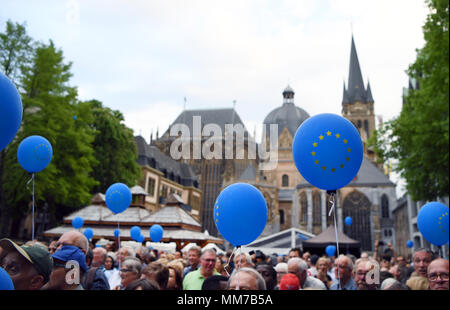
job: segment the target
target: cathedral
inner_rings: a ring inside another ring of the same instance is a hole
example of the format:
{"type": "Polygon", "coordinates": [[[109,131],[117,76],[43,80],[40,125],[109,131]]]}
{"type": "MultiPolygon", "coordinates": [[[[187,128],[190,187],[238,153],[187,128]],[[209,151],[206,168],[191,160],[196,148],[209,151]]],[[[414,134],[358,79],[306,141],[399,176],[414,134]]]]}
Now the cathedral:
{"type": "MultiPolygon", "coordinates": [[[[244,182],[254,185],[260,190],[266,199],[268,210],[268,221],[261,237],[291,228],[297,228],[315,235],[323,231],[334,222],[333,216],[328,216],[330,205],[326,191],[316,188],[304,180],[296,168],[292,154],[293,139],[297,129],[310,115],[295,103],[295,91],[288,85],[282,93],[282,105],[267,114],[263,122],[266,129],[272,124],[278,125],[278,163],[275,169],[271,170],[260,169],[265,161],[258,157],[251,159],[246,151],[244,159],[184,159],[184,162],[192,166],[198,178],[203,195],[201,206],[201,216],[202,228],[217,237],[218,232],[213,220],[212,209],[216,198],[222,189],[233,183],[244,182]]],[[[347,86],[344,81],[342,104],[342,116],[351,121],[360,133],[364,147],[364,157],[360,170],[352,182],[337,191],[336,200],[338,229],[352,238],[361,242],[361,249],[370,251],[374,250],[374,240],[380,240],[395,245],[392,212],[397,202],[395,186],[383,172],[381,167],[375,163],[375,155],[367,143],[375,127],[374,101],[369,83],[364,84],[354,41],[352,36],[350,55],[350,61],[347,86]],[[351,216],[354,223],[349,227],[343,225],[345,216],[351,216]]],[[[241,119],[234,109],[214,109],[209,110],[184,110],[171,125],[183,123],[193,132],[194,128],[193,116],[201,116],[201,125],[212,123],[217,124],[226,135],[225,124],[243,124],[241,119]]],[[[169,154],[171,145],[176,138],[170,135],[170,128],[152,143],[163,152],[169,154]]],[[[263,130],[262,141],[269,145],[271,131],[263,130]]],[[[245,130],[245,146],[255,142],[253,137],[245,130]]],[[[201,136],[202,142],[208,138],[201,136]]]]}

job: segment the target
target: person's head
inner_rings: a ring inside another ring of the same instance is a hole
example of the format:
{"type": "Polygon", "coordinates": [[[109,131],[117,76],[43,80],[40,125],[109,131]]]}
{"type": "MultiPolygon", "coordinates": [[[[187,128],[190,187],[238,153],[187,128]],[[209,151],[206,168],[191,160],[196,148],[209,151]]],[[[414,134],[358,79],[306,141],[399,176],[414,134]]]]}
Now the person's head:
{"type": "Polygon", "coordinates": [[[105,248],[100,247],[96,247],[93,251],[92,249],[93,255],[93,257],[91,265],[93,267],[98,267],[102,266],[105,262],[107,256],[107,252],[105,248]]]}
{"type": "Polygon", "coordinates": [[[295,257],[288,260],[288,273],[291,273],[297,276],[299,280],[300,286],[303,287],[307,277],[307,272],[308,266],[306,262],[300,258],[299,257],[295,257]]]}
{"type": "Polygon", "coordinates": [[[209,277],[203,282],[201,290],[226,290],[227,287],[228,277],[221,275],[214,275],[210,277],[209,277]]]}
{"type": "Polygon", "coordinates": [[[396,264],[399,265],[406,266],[407,263],[406,262],[405,258],[402,256],[397,256],[395,260],[396,264]]]}
{"type": "Polygon", "coordinates": [[[234,256],[234,264],[235,268],[241,267],[254,267],[253,262],[251,256],[247,253],[241,253],[239,254],[234,256]]]}
{"type": "Polygon", "coordinates": [[[188,264],[193,267],[197,267],[199,265],[202,252],[200,247],[195,245],[196,246],[192,246],[188,251],[187,256],[188,260],[188,264]]]}
{"type": "Polygon", "coordinates": [[[261,274],[265,281],[267,290],[273,290],[277,284],[277,274],[275,270],[272,266],[273,265],[265,264],[261,264],[256,267],[257,271],[261,274]]]}
{"type": "Polygon", "coordinates": [[[230,290],[266,290],[266,286],[265,282],[263,278],[254,268],[244,267],[239,269],[235,269],[228,280],[227,287],[230,290]]]}
{"type": "Polygon", "coordinates": [[[275,267],[275,270],[277,274],[277,283],[280,284],[281,279],[284,275],[288,273],[287,263],[281,262],[282,263],[278,263],[275,267]]]}
{"type": "Polygon", "coordinates": [[[220,273],[222,273],[224,270],[224,266],[222,260],[221,261],[220,257],[217,257],[216,259],[215,270],[220,273]]]}
{"type": "Polygon", "coordinates": [[[56,250],[56,246],[58,239],[54,239],[49,243],[48,250],[50,254],[53,254],[56,250]]]}
{"type": "Polygon", "coordinates": [[[340,255],[335,261],[335,273],[336,279],[340,279],[341,284],[345,285],[348,282],[352,276],[353,267],[353,263],[351,259],[345,255],[340,255]]]}
{"type": "Polygon", "coordinates": [[[138,279],[136,280],[135,280],[125,287],[124,290],[160,290],[160,289],[159,285],[155,281],[147,279],[138,279]]]}
{"type": "Polygon", "coordinates": [[[183,258],[181,251],[175,251],[174,255],[176,260],[177,259],[183,258]]]}
{"type": "Polygon", "coordinates": [[[89,247],[89,242],[87,238],[86,238],[84,234],[76,230],[72,230],[65,233],[61,235],[61,236],[58,240],[56,245],[56,249],[60,249],[62,246],[67,245],[75,246],[77,247],[86,255],[87,252],[89,247]]]}
{"type": "Polygon", "coordinates": [[[366,252],[362,252],[360,256],[361,259],[368,259],[369,257],[368,253],[366,252]]]}
{"type": "Polygon", "coordinates": [[[121,283],[124,288],[126,287],[134,281],[140,278],[141,274],[142,265],[139,259],[138,259],[134,257],[126,257],[123,262],[122,262],[120,271],[121,283]]]}
{"type": "Polygon", "coordinates": [[[311,254],[309,252],[305,252],[302,256],[302,258],[306,263],[307,261],[308,266],[311,267],[312,267],[310,259],[311,258],[311,254]]]}
{"type": "Polygon", "coordinates": [[[216,253],[214,250],[210,249],[205,249],[207,250],[204,250],[200,258],[201,270],[202,271],[200,271],[204,278],[206,278],[212,275],[213,274],[216,262],[216,253]]]}
{"type": "Polygon", "coordinates": [[[330,267],[330,263],[331,263],[329,258],[327,257],[319,257],[315,265],[318,272],[321,272],[326,274],[330,267]]]}
{"type": "Polygon", "coordinates": [[[415,250],[413,257],[414,268],[416,272],[419,276],[426,277],[427,277],[427,269],[432,260],[433,253],[428,249],[422,248],[415,250]]]}
{"type": "Polygon", "coordinates": [[[45,285],[45,289],[50,290],[69,290],[73,289],[79,285],[84,274],[87,270],[86,259],[84,254],[80,248],[70,245],[65,245],[58,248],[52,256],[54,265],[50,278],[49,282],[45,285]]]}
{"type": "Polygon", "coordinates": [[[297,276],[293,274],[287,273],[289,274],[285,274],[281,279],[280,284],[280,290],[299,290],[300,288],[300,284],[297,276]]]}
{"type": "Polygon", "coordinates": [[[85,254],[86,258],[86,263],[88,267],[90,267],[92,262],[93,256],[93,250],[90,248],[88,248],[85,254]]]}
{"type": "Polygon", "coordinates": [[[427,278],[419,276],[412,276],[406,281],[406,285],[412,290],[428,290],[430,286],[427,278]]]}
{"type": "Polygon", "coordinates": [[[105,258],[104,266],[106,270],[111,270],[113,269],[115,265],[115,261],[116,257],[115,253],[111,252],[108,252],[107,255],[106,260],[105,258]]]}
{"type": "Polygon", "coordinates": [[[2,249],[2,254],[3,258],[0,262],[0,266],[9,274],[16,290],[38,290],[48,282],[53,266],[53,261],[50,254],[46,249],[39,245],[27,246],[19,246],[9,239],[2,239],[0,242],[0,246],[2,249]]]}
{"type": "Polygon", "coordinates": [[[378,264],[375,260],[371,259],[358,259],[355,263],[353,272],[354,280],[357,286],[357,290],[370,290],[377,289],[379,282],[380,275],[379,274],[379,268],[378,264]]]}
{"type": "Polygon", "coordinates": [[[157,282],[162,290],[165,290],[167,286],[169,278],[170,272],[168,267],[163,264],[156,261],[157,262],[152,262],[145,267],[142,271],[142,278],[145,278],[153,280],[157,282]]]}
{"type": "Polygon", "coordinates": [[[127,257],[136,257],[135,251],[131,247],[127,246],[124,246],[120,248],[117,255],[117,261],[120,265],[127,257]]]}
{"type": "Polygon", "coordinates": [[[434,260],[429,264],[428,269],[428,277],[430,288],[430,290],[449,290],[449,261],[445,259],[439,258],[434,260]]]}
{"type": "Polygon", "coordinates": [[[168,268],[169,273],[168,280],[166,288],[168,290],[182,290],[182,276],[178,268],[174,267],[173,265],[169,265],[168,268]]]}
{"type": "Polygon", "coordinates": [[[265,263],[266,259],[266,255],[261,251],[260,250],[256,250],[255,253],[255,265],[256,265],[260,264],[265,263]]]}
{"type": "Polygon", "coordinates": [[[382,280],[380,289],[383,290],[389,290],[391,286],[395,284],[400,283],[400,282],[396,280],[397,279],[390,277],[392,278],[386,278],[383,282],[382,280]]]}
{"type": "Polygon", "coordinates": [[[300,248],[292,248],[289,252],[288,259],[295,257],[301,258],[302,256],[302,250],[301,252],[300,248]]]}

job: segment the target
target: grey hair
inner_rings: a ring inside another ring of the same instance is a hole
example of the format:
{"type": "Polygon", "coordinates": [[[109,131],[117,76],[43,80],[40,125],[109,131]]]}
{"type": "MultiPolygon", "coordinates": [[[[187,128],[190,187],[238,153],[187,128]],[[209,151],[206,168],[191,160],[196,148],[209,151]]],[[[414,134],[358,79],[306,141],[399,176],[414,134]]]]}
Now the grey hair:
{"type": "Polygon", "coordinates": [[[390,288],[393,285],[398,283],[399,284],[401,283],[394,278],[386,278],[381,284],[380,290],[386,290],[390,288]]]}
{"type": "Polygon", "coordinates": [[[191,247],[188,251],[188,252],[191,251],[196,251],[200,257],[201,254],[202,256],[202,250],[199,246],[195,245],[191,247]]]}
{"type": "Polygon", "coordinates": [[[348,268],[351,270],[353,270],[353,262],[352,260],[349,256],[342,254],[336,259],[336,261],[342,258],[347,259],[348,263],[348,268]]]}
{"type": "Polygon", "coordinates": [[[307,263],[302,259],[298,257],[293,257],[288,260],[288,265],[292,263],[297,265],[300,271],[304,271],[306,272],[309,267],[307,263]]]}
{"type": "Polygon", "coordinates": [[[236,257],[238,257],[242,255],[244,255],[246,260],[248,264],[253,265],[253,263],[251,257],[248,253],[243,252],[237,255],[235,255],[235,259],[234,259],[235,261],[236,257]]]}
{"type": "Polygon", "coordinates": [[[256,278],[258,287],[258,290],[266,290],[266,284],[264,279],[258,271],[253,268],[247,267],[243,267],[239,269],[234,269],[229,279],[228,280],[227,286],[229,289],[232,280],[234,277],[239,275],[239,273],[246,273],[251,275],[256,278]]]}
{"type": "Polygon", "coordinates": [[[139,276],[141,275],[142,267],[140,260],[135,257],[127,256],[124,260],[122,264],[123,267],[125,265],[130,267],[135,274],[136,272],[139,276]]]}
{"type": "Polygon", "coordinates": [[[217,254],[215,250],[211,249],[205,249],[201,255],[202,258],[206,253],[213,253],[216,257],[217,255],[217,254]]]}
{"type": "Polygon", "coordinates": [[[124,246],[120,248],[123,249],[127,250],[128,255],[126,256],[136,257],[136,253],[134,249],[132,247],[128,246],[124,246]]]}
{"type": "Polygon", "coordinates": [[[434,253],[430,250],[432,249],[421,247],[423,248],[419,248],[414,251],[413,257],[419,252],[425,252],[430,254],[433,259],[434,257],[434,253]]]}

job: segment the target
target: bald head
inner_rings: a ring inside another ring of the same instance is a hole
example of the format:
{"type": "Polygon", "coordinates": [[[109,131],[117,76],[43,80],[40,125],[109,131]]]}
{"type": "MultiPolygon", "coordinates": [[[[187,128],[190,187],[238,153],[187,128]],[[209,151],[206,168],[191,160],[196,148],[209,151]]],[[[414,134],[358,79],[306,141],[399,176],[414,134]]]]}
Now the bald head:
{"type": "Polygon", "coordinates": [[[105,261],[107,256],[107,250],[101,247],[97,247],[93,249],[93,255],[92,264],[91,262],[92,267],[99,267],[103,265],[105,261]]]}
{"type": "Polygon", "coordinates": [[[85,255],[89,246],[89,242],[85,236],[81,232],[74,230],[65,233],[59,238],[56,245],[57,249],[61,248],[64,245],[71,245],[80,248],[83,252],[85,255]]]}
{"type": "Polygon", "coordinates": [[[428,278],[430,285],[430,290],[449,290],[449,261],[445,259],[439,258],[432,261],[429,265],[427,270],[428,278]]]}

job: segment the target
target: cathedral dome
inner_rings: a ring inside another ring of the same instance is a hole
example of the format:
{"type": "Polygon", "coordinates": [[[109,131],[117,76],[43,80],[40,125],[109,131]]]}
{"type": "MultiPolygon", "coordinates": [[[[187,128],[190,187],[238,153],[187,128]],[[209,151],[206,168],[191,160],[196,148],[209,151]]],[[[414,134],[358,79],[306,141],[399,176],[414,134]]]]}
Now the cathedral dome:
{"type": "MultiPolygon", "coordinates": [[[[283,105],[271,111],[266,117],[263,122],[264,125],[277,124],[278,126],[278,135],[280,135],[284,128],[288,129],[293,138],[298,128],[310,115],[303,109],[295,105],[293,100],[294,92],[290,86],[287,86],[283,93],[283,105]]],[[[271,126],[266,126],[265,130],[269,132],[271,126]]]]}

